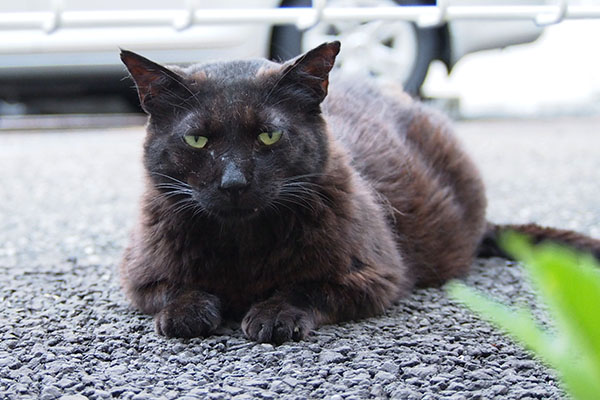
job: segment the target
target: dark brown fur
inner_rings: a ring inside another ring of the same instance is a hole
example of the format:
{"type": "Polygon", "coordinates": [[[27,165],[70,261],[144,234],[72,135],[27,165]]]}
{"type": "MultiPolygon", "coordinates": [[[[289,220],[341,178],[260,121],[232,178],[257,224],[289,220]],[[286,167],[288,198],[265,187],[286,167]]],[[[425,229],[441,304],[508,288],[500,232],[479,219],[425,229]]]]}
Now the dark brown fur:
{"type": "Polygon", "coordinates": [[[339,49],[339,42],[325,44],[284,65],[258,60],[167,69],[126,50],[121,55],[137,85],[142,105],[150,116],[143,155],[147,173],[140,218],[121,264],[121,280],[128,297],[139,310],[154,315],[158,333],[168,336],[192,337],[211,334],[225,317],[242,318],[242,328],[249,339],[279,343],[291,339],[300,340],[318,325],[379,314],[416,285],[437,285],[467,272],[486,229],[484,189],[477,170],[455,140],[445,118],[393,90],[381,90],[371,84],[329,80],[329,73],[339,49]],[[269,148],[256,145],[256,135],[265,124],[284,131],[281,141],[269,148]],[[192,151],[181,144],[186,132],[210,135],[207,148],[192,151]],[[223,189],[234,177],[236,190],[223,189]]]}
{"type": "Polygon", "coordinates": [[[512,259],[511,255],[504,252],[498,245],[500,235],[504,232],[511,231],[518,232],[528,237],[531,243],[535,245],[545,242],[551,242],[561,245],[571,247],[580,251],[593,255],[596,259],[600,260],[600,241],[577,232],[549,227],[543,227],[533,223],[527,224],[505,224],[499,225],[490,223],[483,238],[478,251],[478,256],[485,257],[500,257],[512,259]]]}

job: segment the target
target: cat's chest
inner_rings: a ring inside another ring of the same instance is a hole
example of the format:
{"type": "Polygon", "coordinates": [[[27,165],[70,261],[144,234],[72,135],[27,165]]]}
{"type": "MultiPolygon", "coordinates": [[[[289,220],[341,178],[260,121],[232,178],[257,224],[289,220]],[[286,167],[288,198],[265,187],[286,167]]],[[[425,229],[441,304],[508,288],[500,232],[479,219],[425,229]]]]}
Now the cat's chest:
{"type": "Polygon", "coordinates": [[[200,276],[212,276],[218,275],[232,277],[249,278],[253,275],[259,275],[264,274],[264,270],[293,256],[294,251],[294,243],[301,242],[301,232],[292,229],[284,230],[277,230],[267,224],[251,228],[245,227],[232,227],[212,229],[200,229],[189,233],[181,250],[183,262],[200,276]]]}
{"type": "Polygon", "coordinates": [[[163,238],[161,254],[167,255],[171,279],[181,286],[193,287],[218,296],[229,311],[242,313],[251,304],[266,298],[276,290],[323,278],[334,279],[339,268],[347,264],[347,250],[342,237],[344,230],[335,224],[338,220],[327,214],[318,218],[285,218],[280,214],[275,218],[259,221],[250,226],[223,226],[213,222],[183,221],[170,225],[171,230],[156,231],[154,236],[163,238]]]}
{"type": "Polygon", "coordinates": [[[214,236],[210,239],[205,240],[201,245],[197,243],[183,250],[183,262],[186,272],[186,285],[191,283],[198,288],[218,296],[229,308],[242,311],[251,303],[260,300],[270,293],[275,287],[279,287],[285,284],[281,271],[291,267],[293,250],[289,248],[289,244],[274,240],[270,242],[263,237],[255,237],[242,240],[238,238],[214,236]]]}
{"type": "Polygon", "coordinates": [[[342,251],[337,240],[332,233],[342,231],[332,228],[333,223],[327,219],[311,220],[307,218],[300,220],[278,218],[273,220],[261,221],[252,226],[224,226],[196,223],[179,225],[178,234],[168,235],[176,241],[165,245],[171,250],[172,265],[179,284],[187,286],[192,286],[218,296],[233,309],[241,310],[251,302],[259,301],[269,295],[276,288],[282,288],[301,282],[317,280],[325,275],[332,279],[337,266],[344,264],[342,251]]]}

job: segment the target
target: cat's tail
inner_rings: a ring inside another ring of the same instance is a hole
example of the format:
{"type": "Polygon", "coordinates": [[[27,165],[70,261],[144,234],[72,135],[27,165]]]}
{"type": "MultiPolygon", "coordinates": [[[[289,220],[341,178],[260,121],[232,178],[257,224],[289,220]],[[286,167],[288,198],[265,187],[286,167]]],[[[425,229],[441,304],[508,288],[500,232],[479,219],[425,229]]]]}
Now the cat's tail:
{"type": "Polygon", "coordinates": [[[596,259],[600,261],[600,240],[592,238],[583,234],[573,231],[541,226],[534,224],[494,224],[488,222],[485,233],[479,246],[477,253],[477,257],[500,257],[508,259],[514,259],[499,246],[499,237],[503,232],[512,231],[523,234],[529,237],[533,244],[545,242],[552,242],[568,246],[586,253],[591,253],[596,259]]]}

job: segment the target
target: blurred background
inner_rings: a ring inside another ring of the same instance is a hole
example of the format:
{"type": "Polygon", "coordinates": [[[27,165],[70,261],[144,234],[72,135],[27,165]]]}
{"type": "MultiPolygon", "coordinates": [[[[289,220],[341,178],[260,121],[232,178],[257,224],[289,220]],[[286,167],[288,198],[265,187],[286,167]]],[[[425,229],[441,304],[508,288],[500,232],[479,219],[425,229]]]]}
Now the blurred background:
{"type": "MultiPolygon", "coordinates": [[[[407,91],[457,118],[452,127],[481,172],[488,190],[488,220],[501,223],[536,223],[579,231],[600,238],[600,209],[598,199],[600,176],[600,0],[398,0],[167,0],[0,0],[0,313],[0,399],[201,398],[276,398],[280,397],[327,398],[562,398],[556,375],[536,366],[537,362],[448,301],[442,289],[421,290],[380,319],[324,328],[304,344],[272,348],[245,343],[238,331],[200,341],[164,341],[152,333],[151,322],[130,309],[118,283],[117,266],[135,220],[146,175],[141,161],[145,117],[139,110],[137,95],[119,58],[119,47],[134,51],[158,62],[180,64],[263,56],[283,61],[326,40],[342,40],[339,69],[403,85],[407,91]]],[[[534,298],[515,263],[477,261],[469,283],[509,302],[530,305],[534,298]]]]}
{"type": "Polygon", "coordinates": [[[342,52],[338,59],[339,67],[347,73],[375,76],[380,79],[400,82],[408,92],[444,109],[456,118],[518,117],[596,114],[600,111],[600,53],[594,43],[600,32],[600,4],[594,0],[459,0],[437,2],[433,0],[339,0],[319,1],[301,0],[143,1],[28,0],[0,3],[0,129],[15,129],[133,123],[138,125],[143,120],[132,84],[118,58],[119,48],[132,50],[161,63],[185,64],[210,60],[258,57],[286,60],[327,40],[342,40],[342,52]]]}

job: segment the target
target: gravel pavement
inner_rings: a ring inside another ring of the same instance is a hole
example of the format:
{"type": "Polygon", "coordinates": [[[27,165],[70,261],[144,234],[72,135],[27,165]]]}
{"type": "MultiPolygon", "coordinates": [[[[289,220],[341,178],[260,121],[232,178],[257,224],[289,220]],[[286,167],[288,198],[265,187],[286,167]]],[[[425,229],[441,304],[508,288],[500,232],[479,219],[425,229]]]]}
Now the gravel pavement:
{"type": "MultiPolygon", "coordinates": [[[[140,149],[144,131],[140,127],[99,131],[2,133],[0,137],[0,399],[174,399],[280,399],[328,398],[333,399],[393,398],[398,399],[556,399],[565,397],[553,374],[515,344],[447,298],[442,289],[418,290],[380,317],[321,328],[303,342],[274,346],[246,341],[238,326],[228,326],[210,338],[187,340],[166,339],[154,333],[152,319],[131,309],[119,288],[116,266],[135,216],[141,176],[140,149]]],[[[580,230],[600,238],[600,211],[597,200],[600,175],[600,118],[579,119],[476,121],[457,123],[457,132],[484,172],[490,200],[490,219],[497,222],[536,222],[580,230]]],[[[498,259],[478,260],[466,282],[506,302],[534,304],[534,297],[524,279],[521,266],[498,259]]],[[[542,320],[544,312],[534,305],[542,320]]]]}

